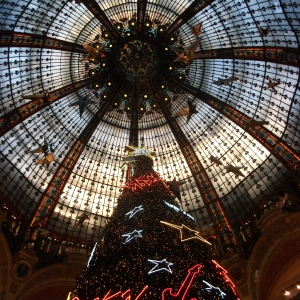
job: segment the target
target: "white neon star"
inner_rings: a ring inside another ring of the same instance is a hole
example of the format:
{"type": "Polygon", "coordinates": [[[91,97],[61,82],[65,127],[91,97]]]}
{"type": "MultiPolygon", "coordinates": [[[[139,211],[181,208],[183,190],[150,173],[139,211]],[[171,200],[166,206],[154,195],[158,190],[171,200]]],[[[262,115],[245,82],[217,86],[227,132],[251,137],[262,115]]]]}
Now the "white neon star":
{"type": "Polygon", "coordinates": [[[155,264],[155,266],[148,272],[149,276],[150,274],[164,270],[172,274],[172,270],[169,268],[174,264],[170,262],[165,261],[167,260],[165,259],[161,260],[163,261],[152,260],[148,259],[148,261],[155,264]]]}
{"type": "Polygon", "coordinates": [[[125,242],[122,243],[124,244],[130,241],[134,238],[137,237],[142,238],[141,232],[143,231],[141,230],[135,230],[132,232],[127,234],[123,234],[122,237],[127,237],[125,241],[125,242]]]}
{"type": "Polygon", "coordinates": [[[213,290],[217,290],[219,293],[219,297],[220,295],[222,299],[227,295],[222,291],[221,290],[221,289],[212,285],[204,280],[202,281],[209,287],[204,289],[208,290],[210,292],[213,290]]]}
{"type": "Polygon", "coordinates": [[[142,210],[144,210],[144,207],[143,209],[141,204],[140,206],[135,207],[134,209],[124,215],[127,215],[125,216],[129,215],[129,219],[133,217],[136,213],[142,210]]]}

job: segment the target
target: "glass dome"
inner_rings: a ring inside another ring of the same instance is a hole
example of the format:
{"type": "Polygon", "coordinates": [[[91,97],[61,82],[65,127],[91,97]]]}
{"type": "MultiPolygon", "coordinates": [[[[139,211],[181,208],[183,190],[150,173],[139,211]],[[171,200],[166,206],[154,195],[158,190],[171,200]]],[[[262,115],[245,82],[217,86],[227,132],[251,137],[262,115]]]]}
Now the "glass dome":
{"type": "Polygon", "coordinates": [[[254,205],[283,181],[285,177],[296,174],[299,163],[299,5],[290,1],[223,1],[151,0],[146,1],[108,0],[59,1],[18,0],[1,2],[1,47],[0,51],[1,77],[1,190],[30,222],[31,227],[37,225],[57,234],[97,241],[101,238],[102,231],[111,215],[130,171],[123,161],[126,145],[144,146],[155,152],[154,168],[165,181],[186,181],[180,188],[181,196],[180,207],[194,217],[197,229],[205,236],[211,225],[218,222],[212,204],[217,203],[230,227],[239,222],[254,205]],[[43,155],[31,151],[44,144],[44,139],[54,144],[54,160],[48,164],[36,164],[43,155]],[[202,39],[196,50],[197,58],[184,62],[174,60],[198,39],[202,39]],[[189,102],[196,106],[196,111],[187,123],[187,116],[174,116],[188,106],[189,102]],[[224,167],[230,166],[241,166],[239,176],[224,167]],[[77,218],[84,213],[88,215],[81,226],[77,227],[77,218]],[[100,50],[95,54],[89,54],[83,44],[100,50]],[[248,125],[251,120],[266,122],[258,127],[248,125]],[[201,34],[195,36],[191,29],[200,24],[201,34]],[[229,80],[228,84],[215,84],[220,79],[229,80]],[[89,99],[91,103],[79,104],[79,99],[89,99]],[[272,88],[269,83],[280,83],[272,88]],[[220,164],[213,161],[212,157],[218,159],[220,164]]]}

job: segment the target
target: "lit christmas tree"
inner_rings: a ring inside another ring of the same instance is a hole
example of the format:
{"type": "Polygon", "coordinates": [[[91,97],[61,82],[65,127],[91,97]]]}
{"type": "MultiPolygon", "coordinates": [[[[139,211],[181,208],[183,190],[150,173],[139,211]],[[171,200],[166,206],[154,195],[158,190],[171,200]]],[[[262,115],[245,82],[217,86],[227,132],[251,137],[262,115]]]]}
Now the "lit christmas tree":
{"type": "Polygon", "coordinates": [[[132,162],[133,174],[130,180],[125,185],[121,196],[108,224],[105,229],[102,241],[96,244],[86,268],[78,280],[74,293],[73,300],[99,300],[118,299],[135,300],[180,299],[196,300],[205,299],[225,300],[237,299],[233,284],[227,275],[226,271],[213,259],[209,242],[202,238],[197,231],[193,230],[193,217],[179,208],[171,191],[168,186],[153,169],[152,153],[144,147],[140,148],[128,147],[129,155],[123,160],[132,162]]]}

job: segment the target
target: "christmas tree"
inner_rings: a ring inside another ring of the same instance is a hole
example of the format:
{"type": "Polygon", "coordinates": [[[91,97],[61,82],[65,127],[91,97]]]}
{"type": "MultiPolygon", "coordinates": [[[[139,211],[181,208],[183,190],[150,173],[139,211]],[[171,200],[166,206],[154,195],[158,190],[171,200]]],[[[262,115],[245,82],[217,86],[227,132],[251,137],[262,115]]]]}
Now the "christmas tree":
{"type": "Polygon", "coordinates": [[[127,147],[129,154],[124,160],[130,162],[133,171],[131,179],[125,184],[122,194],[108,224],[105,229],[102,241],[96,244],[86,268],[78,279],[74,293],[73,300],[94,299],[98,300],[119,299],[135,300],[158,299],[187,299],[191,300],[206,299],[238,299],[234,289],[234,285],[229,278],[226,271],[213,259],[210,244],[197,231],[193,230],[193,217],[179,208],[175,201],[175,197],[169,187],[153,169],[152,153],[144,147],[140,148],[127,147]]]}

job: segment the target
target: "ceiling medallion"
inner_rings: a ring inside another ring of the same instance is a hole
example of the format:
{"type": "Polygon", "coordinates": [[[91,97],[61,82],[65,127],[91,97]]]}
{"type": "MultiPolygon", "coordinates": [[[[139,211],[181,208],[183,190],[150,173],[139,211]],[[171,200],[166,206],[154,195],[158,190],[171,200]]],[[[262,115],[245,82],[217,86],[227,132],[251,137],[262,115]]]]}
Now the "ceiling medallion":
{"type": "Polygon", "coordinates": [[[148,43],[139,40],[135,40],[125,44],[121,49],[116,57],[117,59],[116,64],[117,68],[121,75],[125,75],[126,79],[130,81],[142,82],[148,80],[156,74],[158,62],[158,58],[155,52],[148,43]]]}

